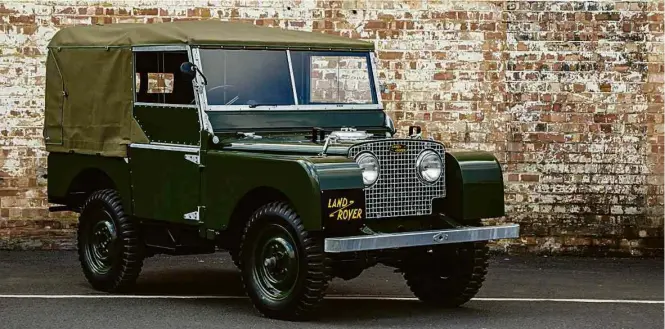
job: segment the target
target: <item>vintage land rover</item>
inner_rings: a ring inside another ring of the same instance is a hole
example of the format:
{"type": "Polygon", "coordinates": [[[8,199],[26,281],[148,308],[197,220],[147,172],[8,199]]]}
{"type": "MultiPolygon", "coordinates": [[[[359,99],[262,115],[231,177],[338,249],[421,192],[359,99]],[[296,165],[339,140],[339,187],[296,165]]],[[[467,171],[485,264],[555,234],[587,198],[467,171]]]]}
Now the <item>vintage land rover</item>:
{"type": "Polygon", "coordinates": [[[84,276],[95,289],[107,292],[127,292],[136,281],[145,258],[157,254],[180,255],[228,251],[241,274],[247,295],[260,313],[270,318],[299,319],[311,314],[333,278],[353,279],[370,266],[385,264],[401,272],[413,292],[422,301],[445,307],[461,306],[477,293],[487,272],[488,240],[519,237],[519,225],[484,226],[480,219],[504,216],[504,189],[501,166],[493,155],[480,151],[449,151],[440,142],[422,137],[419,127],[413,127],[399,139],[392,121],[383,110],[373,43],[337,36],[210,20],[165,23],[74,26],[57,31],[47,47],[44,138],[48,155],[48,197],[51,211],[72,211],[79,214],[77,245],[84,276]]]}

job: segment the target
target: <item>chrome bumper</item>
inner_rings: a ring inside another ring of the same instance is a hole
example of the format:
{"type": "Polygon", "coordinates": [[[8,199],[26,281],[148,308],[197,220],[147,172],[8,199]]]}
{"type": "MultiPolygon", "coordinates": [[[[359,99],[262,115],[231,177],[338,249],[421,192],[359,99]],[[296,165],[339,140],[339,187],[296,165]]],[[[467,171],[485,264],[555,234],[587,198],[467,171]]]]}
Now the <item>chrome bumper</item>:
{"type": "Polygon", "coordinates": [[[509,225],[460,228],[454,229],[436,230],[382,234],[355,236],[334,238],[326,238],[324,241],[324,251],[330,253],[336,253],[360,251],[397,248],[422,246],[481,241],[519,237],[519,224],[511,224],[509,225]]]}

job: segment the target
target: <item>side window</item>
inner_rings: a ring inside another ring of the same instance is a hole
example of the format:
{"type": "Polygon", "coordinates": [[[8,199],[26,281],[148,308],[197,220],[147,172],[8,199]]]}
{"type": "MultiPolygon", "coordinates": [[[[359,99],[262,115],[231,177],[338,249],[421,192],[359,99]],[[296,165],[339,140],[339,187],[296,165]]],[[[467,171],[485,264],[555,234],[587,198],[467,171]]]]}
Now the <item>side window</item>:
{"type": "Polygon", "coordinates": [[[180,72],[179,68],[182,63],[189,60],[186,51],[175,51],[171,52],[135,52],[135,65],[136,69],[135,78],[135,82],[136,102],[186,105],[194,104],[194,94],[191,79],[185,76],[180,72]]]}

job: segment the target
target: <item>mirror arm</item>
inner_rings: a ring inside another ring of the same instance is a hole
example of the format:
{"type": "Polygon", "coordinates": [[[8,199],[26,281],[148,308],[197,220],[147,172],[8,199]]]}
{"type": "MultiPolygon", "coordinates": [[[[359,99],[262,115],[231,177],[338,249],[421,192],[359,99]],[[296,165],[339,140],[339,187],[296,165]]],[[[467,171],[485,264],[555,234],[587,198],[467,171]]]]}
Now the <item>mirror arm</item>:
{"type": "Polygon", "coordinates": [[[183,62],[180,66],[180,71],[184,73],[189,75],[191,74],[192,75],[192,79],[195,78],[197,72],[200,74],[203,79],[204,85],[207,85],[207,79],[200,69],[194,64],[190,62],[183,62]]]}
{"type": "Polygon", "coordinates": [[[193,68],[200,74],[203,79],[204,85],[205,85],[209,84],[207,83],[207,79],[206,77],[200,70],[196,65],[193,65],[193,68]]]}

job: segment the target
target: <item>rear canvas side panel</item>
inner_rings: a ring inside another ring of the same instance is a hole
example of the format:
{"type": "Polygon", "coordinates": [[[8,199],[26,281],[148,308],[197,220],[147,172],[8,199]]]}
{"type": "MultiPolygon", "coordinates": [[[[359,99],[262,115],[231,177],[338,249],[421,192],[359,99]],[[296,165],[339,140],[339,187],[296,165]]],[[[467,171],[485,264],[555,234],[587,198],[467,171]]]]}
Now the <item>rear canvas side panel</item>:
{"type": "Polygon", "coordinates": [[[148,142],[132,116],[133,89],[132,50],[124,48],[97,49],[52,49],[47,64],[47,82],[45,120],[45,135],[50,138],[45,150],[52,152],[72,152],[84,154],[98,154],[106,156],[126,156],[126,145],[132,142],[148,142]]]}

